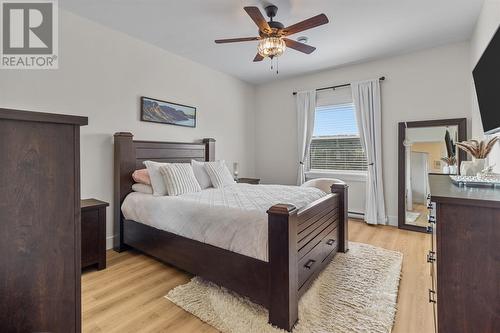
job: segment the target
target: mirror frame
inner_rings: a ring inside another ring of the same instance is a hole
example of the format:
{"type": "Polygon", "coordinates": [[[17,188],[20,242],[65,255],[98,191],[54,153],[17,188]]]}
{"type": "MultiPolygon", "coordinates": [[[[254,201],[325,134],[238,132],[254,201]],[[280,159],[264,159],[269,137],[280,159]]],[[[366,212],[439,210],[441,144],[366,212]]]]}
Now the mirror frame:
{"type": "MultiPolygon", "coordinates": [[[[399,122],[398,139],[398,221],[398,228],[403,229],[422,232],[427,232],[426,228],[418,226],[406,224],[405,203],[405,178],[406,161],[405,154],[405,148],[403,143],[406,137],[406,128],[436,127],[441,126],[458,126],[458,141],[461,142],[467,140],[467,118],[455,118],[453,119],[444,119],[423,121],[399,122]]],[[[465,151],[457,149],[459,153],[458,170],[459,172],[461,162],[467,160],[467,155],[465,151]]]]}

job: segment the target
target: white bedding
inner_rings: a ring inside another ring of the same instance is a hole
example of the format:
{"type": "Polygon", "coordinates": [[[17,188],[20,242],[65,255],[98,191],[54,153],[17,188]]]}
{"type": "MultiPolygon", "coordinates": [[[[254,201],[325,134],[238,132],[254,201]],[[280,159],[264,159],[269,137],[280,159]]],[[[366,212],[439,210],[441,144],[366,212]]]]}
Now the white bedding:
{"type": "Polygon", "coordinates": [[[199,192],[186,194],[174,197],[170,196],[155,196],[148,194],[133,192],[126,197],[122,205],[122,211],[126,219],[132,220],[179,235],[261,260],[268,261],[267,234],[267,209],[275,204],[282,203],[294,204],[298,209],[326,195],[327,194],[318,188],[276,185],[264,185],[236,184],[223,188],[209,188],[199,192]]]}

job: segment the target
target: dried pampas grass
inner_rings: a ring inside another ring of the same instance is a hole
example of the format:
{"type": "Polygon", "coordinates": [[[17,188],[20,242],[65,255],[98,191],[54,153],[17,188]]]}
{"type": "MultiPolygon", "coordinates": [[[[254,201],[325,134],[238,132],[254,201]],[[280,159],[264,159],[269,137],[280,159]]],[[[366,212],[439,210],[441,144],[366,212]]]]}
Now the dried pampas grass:
{"type": "Polygon", "coordinates": [[[452,166],[456,164],[457,161],[455,156],[451,156],[449,157],[445,157],[441,158],[441,161],[445,162],[448,166],[452,166]]]}
{"type": "Polygon", "coordinates": [[[499,137],[495,137],[489,140],[484,140],[480,141],[476,140],[465,141],[460,143],[457,143],[457,147],[463,150],[468,153],[472,156],[477,159],[483,159],[487,157],[496,143],[499,141],[499,137]]]}

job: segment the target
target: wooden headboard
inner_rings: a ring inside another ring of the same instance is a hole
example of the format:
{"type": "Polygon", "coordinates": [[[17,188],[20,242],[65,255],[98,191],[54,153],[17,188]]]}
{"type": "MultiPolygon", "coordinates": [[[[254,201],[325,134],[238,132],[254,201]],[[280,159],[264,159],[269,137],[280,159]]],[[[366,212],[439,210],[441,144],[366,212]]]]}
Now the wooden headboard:
{"type": "Polygon", "coordinates": [[[134,170],[144,168],[143,162],[147,160],[162,162],[182,162],[188,163],[192,160],[207,161],[215,161],[215,140],[211,138],[207,138],[195,143],[162,142],[152,141],[143,141],[133,140],[133,134],[128,132],[119,132],[114,134],[114,231],[116,235],[114,239],[114,248],[119,251],[123,250],[123,236],[122,231],[123,217],[121,211],[121,206],[124,199],[132,190],[133,180],[131,176],[134,170]]]}

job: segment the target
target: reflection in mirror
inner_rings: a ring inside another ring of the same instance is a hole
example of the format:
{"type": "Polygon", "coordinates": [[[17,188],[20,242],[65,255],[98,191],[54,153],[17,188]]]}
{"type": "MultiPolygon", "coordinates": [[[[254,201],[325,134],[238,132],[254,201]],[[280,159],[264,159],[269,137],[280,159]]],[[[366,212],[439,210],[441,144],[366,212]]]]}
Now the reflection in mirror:
{"type": "MultiPolygon", "coordinates": [[[[429,173],[457,174],[456,142],[458,141],[458,126],[440,126],[432,127],[406,128],[406,135],[405,146],[409,148],[410,152],[414,155],[425,154],[427,157],[427,165],[429,173]]],[[[422,159],[422,157],[415,157],[418,159],[422,159]]]]}
{"type": "Polygon", "coordinates": [[[427,214],[427,199],[430,193],[429,174],[458,174],[461,160],[465,160],[465,154],[457,150],[456,143],[466,139],[466,119],[448,119],[410,122],[403,122],[399,124],[399,203],[398,226],[402,228],[419,231],[425,231],[428,225],[427,214]]]}
{"type": "Polygon", "coordinates": [[[458,126],[454,126],[446,126],[406,128],[406,132],[404,144],[405,148],[406,168],[406,224],[414,225],[424,227],[428,224],[427,219],[427,214],[426,200],[430,192],[429,188],[428,173],[457,174],[456,144],[458,137],[458,126]]]}

